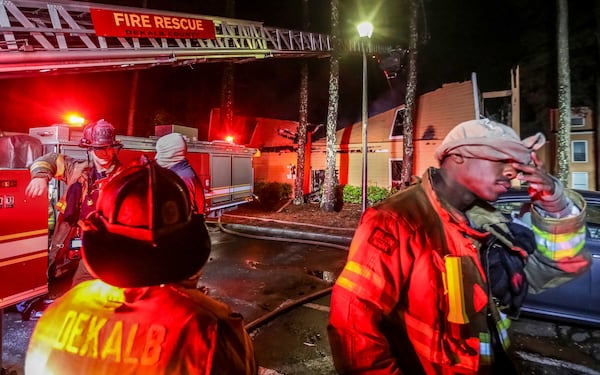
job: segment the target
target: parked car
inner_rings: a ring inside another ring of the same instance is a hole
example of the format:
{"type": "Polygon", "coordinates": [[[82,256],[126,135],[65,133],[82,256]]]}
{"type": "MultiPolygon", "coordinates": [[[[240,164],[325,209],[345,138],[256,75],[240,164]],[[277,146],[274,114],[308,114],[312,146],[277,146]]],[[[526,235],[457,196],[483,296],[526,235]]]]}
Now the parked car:
{"type": "MultiPolygon", "coordinates": [[[[587,213],[586,248],[592,253],[592,266],[588,271],[576,278],[558,287],[536,294],[528,294],[522,309],[522,315],[591,326],[600,327],[600,192],[578,190],[587,203],[587,213]]],[[[521,212],[521,207],[529,202],[529,197],[526,189],[511,189],[492,204],[506,215],[521,212]]]]}

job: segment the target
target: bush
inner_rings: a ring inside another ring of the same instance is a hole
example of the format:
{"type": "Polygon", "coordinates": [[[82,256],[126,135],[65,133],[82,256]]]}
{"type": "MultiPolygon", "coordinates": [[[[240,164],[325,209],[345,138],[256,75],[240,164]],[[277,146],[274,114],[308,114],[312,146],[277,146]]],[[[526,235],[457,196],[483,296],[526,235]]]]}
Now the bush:
{"type": "MultiPolygon", "coordinates": [[[[384,188],[376,186],[367,186],[367,204],[371,205],[387,198],[392,194],[390,191],[384,188]]],[[[345,185],[343,189],[343,198],[344,202],[358,204],[362,204],[362,187],[353,186],[351,185],[345,185]]]]}
{"type": "Polygon", "coordinates": [[[255,182],[254,187],[254,195],[258,198],[259,206],[266,211],[273,211],[277,210],[282,200],[286,200],[291,197],[292,189],[292,184],[275,182],[255,182]]]}

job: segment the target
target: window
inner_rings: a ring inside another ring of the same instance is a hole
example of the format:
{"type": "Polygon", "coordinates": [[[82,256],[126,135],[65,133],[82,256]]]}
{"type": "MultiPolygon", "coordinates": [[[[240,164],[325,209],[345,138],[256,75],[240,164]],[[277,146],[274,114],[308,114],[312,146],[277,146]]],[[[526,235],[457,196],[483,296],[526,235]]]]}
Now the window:
{"type": "Polygon", "coordinates": [[[401,176],[403,161],[402,159],[390,159],[390,170],[391,184],[392,188],[396,188],[400,186],[401,180],[401,176]]]}
{"type": "Polygon", "coordinates": [[[586,172],[572,172],[571,177],[571,188],[575,189],[588,190],[589,186],[588,185],[588,173],[586,172]]]}
{"type": "Polygon", "coordinates": [[[395,139],[402,138],[404,133],[404,127],[403,129],[404,124],[405,114],[405,108],[401,108],[396,111],[394,118],[390,135],[390,139],[395,139]]]}
{"type": "Polygon", "coordinates": [[[584,127],[585,125],[585,117],[577,116],[572,116],[571,119],[571,127],[573,128],[584,127]]]}
{"type": "Polygon", "coordinates": [[[583,140],[581,141],[572,141],[571,143],[572,155],[572,162],[578,163],[579,162],[587,162],[588,160],[587,156],[588,154],[588,148],[587,141],[583,140]]]}

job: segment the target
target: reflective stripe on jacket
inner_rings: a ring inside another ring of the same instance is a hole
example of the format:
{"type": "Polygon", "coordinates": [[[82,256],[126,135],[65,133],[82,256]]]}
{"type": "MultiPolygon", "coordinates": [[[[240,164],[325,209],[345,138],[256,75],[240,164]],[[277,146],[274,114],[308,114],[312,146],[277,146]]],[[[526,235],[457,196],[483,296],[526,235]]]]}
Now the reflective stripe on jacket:
{"type": "Polygon", "coordinates": [[[25,362],[25,373],[32,375],[129,374],[149,375],[210,374],[229,374],[252,375],[258,373],[251,341],[244,327],[242,318],[226,305],[215,300],[194,289],[184,289],[173,284],[143,288],[124,289],[111,286],[99,280],[81,282],[49,306],[37,323],[31,338],[25,362]]]}

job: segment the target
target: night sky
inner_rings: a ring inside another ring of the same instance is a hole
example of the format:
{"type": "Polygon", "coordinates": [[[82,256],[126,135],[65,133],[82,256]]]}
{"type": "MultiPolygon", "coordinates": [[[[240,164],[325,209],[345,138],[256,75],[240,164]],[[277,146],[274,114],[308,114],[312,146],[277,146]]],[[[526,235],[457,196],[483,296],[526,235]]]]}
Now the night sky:
{"type": "MultiPolygon", "coordinates": [[[[423,0],[419,30],[421,41],[419,48],[419,92],[431,91],[445,83],[468,80],[473,72],[477,72],[479,87],[485,91],[509,89],[510,85],[509,70],[529,53],[523,42],[528,20],[537,18],[535,26],[547,35],[552,30],[544,30],[554,23],[552,9],[556,3],[531,0],[531,8],[516,0],[499,2],[472,0],[423,0]],[[534,6],[543,10],[529,13],[534,6]]],[[[114,123],[120,133],[125,132],[133,72],[114,72],[63,75],[54,77],[6,79],[1,81],[3,98],[0,104],[1,129],[9,131],[24,131],[31,126],[44,126],[60,122],[62,114],[70,110],[80,111],[89,120],[104,118],[114,123]]],[[[188,67],[162,67],[141,71],[136,106],[134,135],[151,136],[155,122],[180,124],[200,128],[200,138],[208,124],[210,109],[219,106],[222,63],[206,63],[188,67]]],[[[236,65],[235,114],[297,120],[300,59],[269,59],[236,65]]],[[[374,38],[379,42],[403,48],[408,46],[407,2],[395,0],[368,1],[340,0],[340,28],[345,37],[355,37],[355,24],[371,15],[375,28],[374,38]]],[[[262,0],[258,1],[236,0],[236,18],[263,21],[265,25],[301,29],[301,1],[262,0]]],[[[339,123],[343,126],[359,120],[361,104],[361,56],[342,56],[340,67],[339,123]]],[[[371,113],[382,111],[405,100],[403,70],[396,79],[387,81],[376,60],[369,60],[369,105],[371,113]]],[[[325,123],[327,108],[329,59],[310,59],[309,122],[325,123]]],[[[147,0],[148,8],[165,9],[202,14],[224,15],[224,0],[187,1],[147,0]]],[[[329,2],[325,0],[310,0],[310,31],[329,33],[329,2]]],[[[143,1],[116,1],[112,3],[139,7],[143,1]]],[[[584,0],[583,3],[592,4],[594,0],[584,0]]]]}

